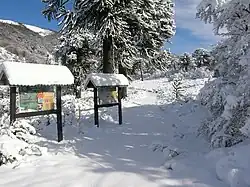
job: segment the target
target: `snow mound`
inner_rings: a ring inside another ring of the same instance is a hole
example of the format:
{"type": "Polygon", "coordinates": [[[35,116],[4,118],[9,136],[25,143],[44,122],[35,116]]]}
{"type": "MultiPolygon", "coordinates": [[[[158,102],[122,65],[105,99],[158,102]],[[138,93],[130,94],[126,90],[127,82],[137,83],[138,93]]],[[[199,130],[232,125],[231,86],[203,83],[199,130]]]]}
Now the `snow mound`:
{"type": "Polygon", "coordinates": [[[24,120],[20,120],[15,122],[11,125],[10,126],[9,120],[9,116],[6,114],[2,116],[0,124],[0,165],[10,163],[17,161],[18,162],[25,159],[26,157],[33,156],[41,156],[47,152],[47,148],[41,147],[35,144],[37,140],[36,139],[36,130],[30,123],[30,121],[24,120]]]}
{"type": "Polygon", "coordinates": [[[239,145],[230,149],[228,149],[228,153],[227,155],[220,158],[217,158],[218,160],[216,164],[216,174],[218,178],[226,183],[232,187],[246,187],[250,185],[249,175],[250,169],[250,144],[248,145],[239,145]]]}

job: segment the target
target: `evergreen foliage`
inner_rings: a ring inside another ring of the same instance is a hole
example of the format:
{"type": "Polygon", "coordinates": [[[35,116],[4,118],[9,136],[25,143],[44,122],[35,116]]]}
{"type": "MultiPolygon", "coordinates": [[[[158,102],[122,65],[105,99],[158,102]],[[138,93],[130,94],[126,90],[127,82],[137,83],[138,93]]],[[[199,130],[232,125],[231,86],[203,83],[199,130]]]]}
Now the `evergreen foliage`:
{"type": "Polygon", "coordinates": [[[62,19],[62,30],[71,32],[73,30],[87,30],[97,38],[97,45],[102,47],[102,62],[103,72],[109,73],[115,72],[115,67],[121,66],[127,69],[132,69],[135,58],[142,58],[147,60],[147,63],[151,63],[150,59],[163,45],[165,41],[170,39],[175,33],[175,28],[173,16],[173,4],[171,0],[159,0],[155,1],[151,0],[101,0],[73,0],[73,10],[68,10],[66,4],[70,1],[54,0],[41,0],[46,4],[43,13],[49,20],[54,19],[62,19]],[[118,64],[114,64],[115,61],[118,64]]]}
{"type": "Polygon", "coordinates": [[[181,66],[180,68],[185,71],[187,72],[194,64],[194,63],[193,59],[191,55],[187,53],[184,53],[184,54],[180,56],[180,66],[181,66]]]}
{"type": "Polygon", "coordinates": [[[194,57],[195,66],[199,68],[199,67],[206,66],[212,68],[212,67],[214,60],[212,56],[208,50],[200,48],[196,49],[192,54],[193,59],[194,57]]]}
{"type": "Polygon", "coordinates": [[[212,114],[211,118],[207,120],[201,128],[201,132],[207,136],[211,142],[212,145],[216,147],[221,146],[231,146],[243,140],[247,137],[250,137],[249,129],[250,125],[249,120],[250,112],[250,89],[250,68],[249,64],[250,52],[250,36],[249,32],[250,20],[250,2],[247,0],[203,0],[197,8],[197,17],[205,22],[213,24],[215,32],[215,34],[225,36],[223,40],[215,46],[212,52],[216,62],[215,66],[218,78],[206,85],[203,89],[200,95],[201,100],[204,105],[209,108],[212,114]]]}
{"type": "Polygon", "coordinates": [[[173,92],[175,100],[181,100],[181,99],[183,96],[182,92],[184,91],[181,80],[176,80],[178,79],[174,80],[172,84],[173,88],[173,92]]]}
{"type": "Polygon", "coordinates": [[[100,65],[98,62],[98,57],[101,55],[98,55],[98,51],[94,45],[94,37],[92,34],[85,30],[79,30],[76,32],[77,31],[65,32],[60,38],[60,45],[57,46],[54,53],[56,57],[62,64],[67,66],[71,71],[73,73],[75,82],[74,87],[74,91],[75,95],[79,98],[80,96],[82,83],[87,74],[96,70],[100,65]]]}

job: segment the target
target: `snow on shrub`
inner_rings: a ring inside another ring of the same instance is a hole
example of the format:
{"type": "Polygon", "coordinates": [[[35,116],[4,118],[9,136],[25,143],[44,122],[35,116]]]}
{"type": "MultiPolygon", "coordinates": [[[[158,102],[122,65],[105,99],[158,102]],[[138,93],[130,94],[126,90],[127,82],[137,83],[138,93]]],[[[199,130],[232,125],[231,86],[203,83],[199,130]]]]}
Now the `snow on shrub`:
{"type": "MultiPolygon", "coordinates": [[[[36,156],[40,156],[46,153],[46,148],[41,147],[36,145],[38,138],[37,131],[43,130],[43,127],[53,124],[56,124],[56,120],[55,116],[51,115],[32,117],[25,119],[19,119],[12,124],[10,124],[9,117],[9,102],[8,87],[1,87],[2,97],[0,97],[0,165],[10,163],[21,160],[25,157],[33,155],[36,156]]],[[[62,105],[63,121],[63,125],[76,125],[77,122],[80,123],[81,118],[85,113],[85,109],[93,109],[93,92],[86,91],[85,95],[86,97],[78,99],[71,95],[66,95],[62,97],[62,105]]]]}
{"type": "Polygon", "coordinates": [[[169,160],[181,154],[182,151],[178,148],[169,146],[167,146],[167,147],[163,149],[163,152],[165,160],[169,160]]]}
{"type": "Polygon", "coordinates": [[[161,141],[153,141],[149,146],[148,148],[153,151],[156,152],[163,152],[164,158],[166,161],[169,160],[170,160],[175,157],[181,154],[182,151],[178,148],[172,146],[168,146],[166,145],[161,141]]]}
{"type": "Polygon", "coordinates": [[[63,120],[63,124],[66,125],[74,125],[81,122],[83,117],[85,117],[91,114],[90,110],[92,110],[94,105],[93,102],[93,92],[92,92],[88,90],[81,93],[85,96],[81,98],[75,98],[75,96],[70,95],[66,95],[62,97],[62,104],[63,120]]]}
{"type": "Polygon", "coordinates": [[[189,169],[187,165],[185,162],[182,161],[184,160],[172,159],[170,161],[169,159],[166,163],[165,161],[164,167],[168,170],[175,170],[179,172],[184,171],[190,171],[190,167],[189,169]]]}
{"type": "Polygon", "coordinates": [[[211,71],[206,67],[201,67],[199,68],[194,68],[187,71],[188,72],[181,70],[172,70],[162,71],[158,70],[153,73],[149,74],[145,74],[145,79],[149,80],[153,79],[162,78],[168,78],[170,82],[171,81],[172,81],[178,77],[178,78],[185,79],[196,79],[207,78],[211,78],[213,75],[213,71],[211,71]]]}
{"type": "Polygon", "coordinates": [[[164,142],[159,141],[155,141],[150,144],[152,145],[149,145],[149,148],[150,150],[158,152],[159,150],[159,152],[163,152],[164,148],[166,148],[166,146],[162,143],[164,142]]]}
{"type": "Polygon", "coordinates": [[[187,72],[183,71],[178,71],[177,73],[173,73],[169,72],[167,76],[169,79],[171,81],[177,78],[177,77],[183,79],[196,79],[211,78],[213,76],[213,72],[209,70],[205,67],[200,67],[202,68],[196,68],[188,70],[187,72]]]}
{"type": "MultiPolygon", "coordinates": [[[[248,116],[246,120],[246,122],[244,126],[240,128],[240,130],[242,133],[243,134],[248,137],[250,137],[250,116],[248,116]]],[[[249,114],[250,112],[250,111],[246,112],[249,114]]],[[[249,110],[250,110],[250,108],[248,108],[249,110]]]]}
{"type": "Polygon", "coordinates": [[[250,62],[250,37],[249,32],[242,31],[242,28],[248,28],[249,18],[250,20],[249,13],[244,10],[249,10],[249,1],[244,2],[239,0],[218,1],[212,0],[209,1],[203,0],[197,8],[197,15],[203,22],[212,21],[216,34],[225,33],[226,37],[213,48],[212,53],[216,61],[215,68],[217,71],[217,76],[218,78],[205,85],[199,96],[202,104],[208,108],[212,114],[212,117],[206,120],[200,129],[200,132],[207,136],[213,147],[227,146],[226,147],[234,145],[246,139],[249,135],[249,123],[248,119],[250,115],[250,62]],[[237,18],[234,16],[240,12],[241,13],[237,18]],[[213,2],[213,6],[211,6],[211,2],[213,2]],[[225,30],[221,30],[224,28],[228,28],[225,30]]]}
{"type": "Polygon", "coordinates": [[[62,106],[63,120],[63,124],[66,125],[71,125],[75,123],[76,117],[75,103],[76,101],[75,96],[69,95],[65,95],[67,96],[63,96],[62,101],[62,106]]]}
{"type": "Polygon", "coordinates": [[[250,94],[248,90],[244,89],[244,90],[238,88],[243,85],[239,80],[238,83],[231,83],[221,77],[215,80],[206,84],[204,88],[200,91],[199,97],[201,101],[201,104],[205,105],[210,111],[213,116],[205,121],[200,129],[200,132],[208,137],[211,142],[212,146],[217,147],[222,146],[226,146],[226,147],[234,145],[244,140],[249,134],[248,116],[250,116],[250,102],[249,98],[250,94]]]}
{"type": "Polygon", "coordinates": [[[36,145],[36,139],[35,134],[36,136],[36,130],[28,120],[19,120],[15,122],[12,124],[10,124],[9,118],[10,117],[6,114],[2,116],[0,124],[0,165],[10,163],[21,160],[24,156],[28,156],[32,155],[39,156],[46,152],[46,149],[36,145]]]}
{"type": "Polygon", "coordinates": [[[0,86],[0,117],[2,116],[9,111],[9,88],[5,86],[0,86]]]}
{"type": "Polygon", "coordinates": [[[151,91],[154,91],[154,93],[157,93],[157,104],[159,105],[163,105],[175,102],[177,103],[179,102],[183,104],[183,102],[187,102],[192,100],[196,100],[197,98],[197,96],[201,89],[204,87],[205,83],[209,81],[209,78],[192,80],[190,79],[182,79],[177,77],[174,81],[167,82],[167,84],[164,83],[164,82],[156,89],[151,91]],[[175,88],[174,82],[180,82],[179,88],[175,88]],[[177,92],[181,92],[177,94],[181,97],[178,100],[176,97],[177,92]]]}

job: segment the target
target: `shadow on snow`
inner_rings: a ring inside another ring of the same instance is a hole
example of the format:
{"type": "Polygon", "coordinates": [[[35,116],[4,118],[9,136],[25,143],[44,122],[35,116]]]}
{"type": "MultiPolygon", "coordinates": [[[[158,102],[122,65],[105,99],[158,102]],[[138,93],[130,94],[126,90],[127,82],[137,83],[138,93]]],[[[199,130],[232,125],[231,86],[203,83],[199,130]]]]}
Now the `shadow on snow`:
{"type": "MultiPolygon", "coordinates": [[[[145,177],[147,181],[155,182],[165,180],[170,182],[165,182],[166,185],[161,185],[161,187],[170,186],[180,186],[187,187],[193,185],[188,179],[195,179],[197,183],[205,183],[209,186],[214,186],[214,182],[202,177],[198,178],[193,172],[186,173],[185,178],[181,178],[175,173],[163,167],[164,161],[163,152],[154,152],[148,148],[153,141],[159,141],[166,142],[171,141],[175,142],[172,129],[178,126],[183,129],[184,132],[189,133],[189,129],[180,126],[185,123],[181,118],[188,115],[192,116],[195,108],[192,108],[194,102],[182,105],[175,103],[163,106],[155,105],[142,105],[123,109],[123,125],[118,125],[117,107],[112,108],[109,113],[111,115],[104,115],[108,112],[101,111],[100,116],[100,128],[96,128],[93,124],[94,120],[93,114],[86,117],[79,126],[75,125],[64,127],[64,141],[60,143],[56,143],[56,127],[51,125],[39,133],[47,139],[37,143],[41,146],[48,147],[50,152],[72,153],[81,158],[89,159],[89,167],[91,172],[104,173],[120,172],[129,173],[133,173],[145,177]],[[91,167],[91,163],[97,165],[97,167],[91,167]],[[182,111],[190,111],[186,113],[182,111]]],[[[186,123],[193,122],[188,117],[186,123]]],[[[188,139],[180,141],[190,141],[188,139]]]]}

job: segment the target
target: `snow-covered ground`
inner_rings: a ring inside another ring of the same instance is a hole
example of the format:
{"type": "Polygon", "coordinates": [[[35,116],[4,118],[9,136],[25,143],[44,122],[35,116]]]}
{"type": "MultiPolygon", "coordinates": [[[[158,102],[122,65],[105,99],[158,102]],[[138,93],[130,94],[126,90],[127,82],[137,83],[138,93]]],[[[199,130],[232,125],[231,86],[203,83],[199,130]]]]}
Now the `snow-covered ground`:
{"type": "MultiPolygon", "coordinates": [[[[82,115],[77,117],[79,123],[65,124],[64,129],[64,142],[56,143],[56,127],[53,121],[47,126],[38,126],[39,136],[33,136],[32,143],[37,146],[43,147],[42,154],[24,157],[16,163],[0,166],[0,186],[9,187],[42,187],[46,186],[61,187],[136,187],[140,186],[155,187],[170,187],[174,186],[183,187],[246,187],[250,185],[249,177],[250,159],[250,147],[248,143],[231,148],[224,148],[211,150],[207,142],[197,135],[197,131],[203,119],[209,116],[208,111],[199,104],[195,99],[200,89],[208,79],[185,80],[183,84],[186,102],[175,102],[172,93],[172,83],[165,78],[155,80],[135,81],[129,86],[129,96],[123,103],[123,125],[118,125],[117,107],[100,110],[100,128],[93,127],[93,111],[92,92],[83,92],[84,99],[76,103],[82,115]]],[[[25,145],[17,145],[16,141],[11,144],[7,138],[1,138],[0,143],[0,148],[10,149],[12,144],[16,146],[27,146],[25,145]]],[[[69,107],[72,100],[71,96],[64,96],[68,101],[69,107]]]]}
{"type": "Polygon", "coordinates": [[[37,33],[42,36],[43,36],[43,37],[54,33],[55,32],[45,29],[44,29],[34,26],[26,24],[21,24],[17,22],[9,20],[6,20],[0,19],[0,22],[14,25],[22,25],[29,29],[30,30],[37,33]]]}

